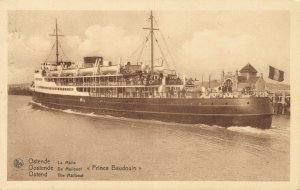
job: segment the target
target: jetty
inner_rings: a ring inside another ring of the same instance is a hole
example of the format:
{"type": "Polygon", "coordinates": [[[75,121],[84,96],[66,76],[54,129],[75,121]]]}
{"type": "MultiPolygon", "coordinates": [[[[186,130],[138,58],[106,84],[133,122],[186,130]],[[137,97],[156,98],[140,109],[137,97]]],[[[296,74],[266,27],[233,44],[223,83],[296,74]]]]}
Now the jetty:
{"type": "Polygon", "coordinates": [[[32,91],[30,89],[30,83],[23,83],[19,84],[9,84],[8,87],[8,95],[23,95],[30,96],[32,95],[32,91]]]}
{"type": "Polygon", "coordinates": [[[290,114],[290,105],[291,99],[290,92],[286,90],[281,90],[283,91],[278,91],[270,92],[269,95],[270,99],[272,103],[273,109],[273,113],[277,115],[281,114],[288,115],[290,114]]]}

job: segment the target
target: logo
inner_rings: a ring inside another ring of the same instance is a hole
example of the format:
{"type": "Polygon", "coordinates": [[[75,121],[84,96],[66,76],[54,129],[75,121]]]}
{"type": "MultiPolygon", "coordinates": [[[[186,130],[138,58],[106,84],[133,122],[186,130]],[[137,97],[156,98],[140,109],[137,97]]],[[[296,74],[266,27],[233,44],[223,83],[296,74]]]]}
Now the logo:
{"type": "Polygon", "coordinates": [[[18,158],[19,159],[15,159],[14,162],[14,167],[17,168],[21,168],[24,164],[23,160],[18,158]]]}

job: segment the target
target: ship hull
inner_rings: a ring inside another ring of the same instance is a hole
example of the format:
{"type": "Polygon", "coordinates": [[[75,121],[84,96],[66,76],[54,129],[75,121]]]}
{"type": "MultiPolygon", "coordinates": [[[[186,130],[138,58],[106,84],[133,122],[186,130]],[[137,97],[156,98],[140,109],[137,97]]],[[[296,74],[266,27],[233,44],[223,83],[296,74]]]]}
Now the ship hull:
{"type": "Polygon", "coordinates": [[[198,124],[217,125],[226,127],[233,126],[250,126],[265,129],[270,128],[272,123],[272,108],[269,99],[265,97],[258,98],[222,98],[200,99],[173,98],[169,99],[163,98],[143,98],[89,97],[84,97],[64,95],[54,95],[37,92],[33,92],[33,101],[44,105],[51,108],[79,110],[78,111],[103,115],[110,115],[120,117],[124,117],[140,119],[155,120],[170,122],[193,124],[198,124]]]}

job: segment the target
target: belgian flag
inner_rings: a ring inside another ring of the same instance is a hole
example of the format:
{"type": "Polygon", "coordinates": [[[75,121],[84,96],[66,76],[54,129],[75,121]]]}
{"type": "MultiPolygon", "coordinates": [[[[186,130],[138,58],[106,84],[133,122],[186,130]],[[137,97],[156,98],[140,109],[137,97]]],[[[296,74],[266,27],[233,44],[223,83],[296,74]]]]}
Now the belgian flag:
{"type": "Polygon", "coordinates": [[[284,71],[282,71],[271,66],[269,66],[269,79],[275,80],[281,82],[284,80],[284,71]]]}

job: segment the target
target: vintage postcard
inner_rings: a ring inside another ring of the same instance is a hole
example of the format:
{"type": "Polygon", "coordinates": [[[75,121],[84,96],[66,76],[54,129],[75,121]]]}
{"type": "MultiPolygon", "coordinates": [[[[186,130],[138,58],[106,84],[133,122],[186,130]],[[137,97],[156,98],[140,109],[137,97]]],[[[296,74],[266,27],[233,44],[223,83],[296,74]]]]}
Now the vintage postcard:
{"type": "Polygon", "coordinates": [[[44,189],[89,189],[93,187],[108,189],[159,189],[163,188],[212,189],[299,189],[299,117],[299,87],[300,26],[299,1],[258,1],[230,2],[182,1],[90,1],[58,2],[33,1],[0,1],[1,15],[1,102],[3,113],[1,123],[1,189],[31,188],[44,189]]]}

